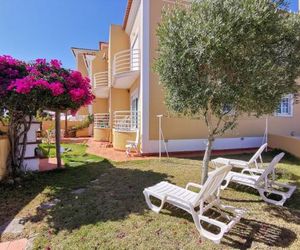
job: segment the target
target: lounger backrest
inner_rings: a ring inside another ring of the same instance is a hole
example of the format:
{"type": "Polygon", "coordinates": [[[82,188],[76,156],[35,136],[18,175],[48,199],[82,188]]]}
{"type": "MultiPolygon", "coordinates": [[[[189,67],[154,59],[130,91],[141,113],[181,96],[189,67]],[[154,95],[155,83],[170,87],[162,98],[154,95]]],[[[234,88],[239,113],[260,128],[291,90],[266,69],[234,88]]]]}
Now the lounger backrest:
{"type": "Polygon", "coordinates": [[[264,185],[266,187],[269,180],[269,178],[268,180],[270,174],[274,174],[275,168],[277,164],[278,164],[285,154],[286,153],[281,153],[277,155],[276,155],[270,163],[269,165],[261,175],[258,179],[255,184],[255,186],[260,187],[264,185]]]}
{"type": "Polygon", "coordinates": [[[201,189],[201,190],[193,202],[194,207],[200,203],[200,201],[205,201],[215,193],[219,189],[220,189],[221,184],[226,176],[230,171],[232,167],[233,166],[228,165],[217,169],[209,173],[208,178],[205,183],[201,189]]]}
{"type": "Polygon", "coordinates": [[[267,143],[266,143],[262,145],[252,157],[248,162],[248,166],[249,165],[255,164],[257,168],[257,161],[259,157],[261,161],[261,165],[262,163],[262,161],[261,156],[263,152],[266,148],[267,147],[267,143]]]}

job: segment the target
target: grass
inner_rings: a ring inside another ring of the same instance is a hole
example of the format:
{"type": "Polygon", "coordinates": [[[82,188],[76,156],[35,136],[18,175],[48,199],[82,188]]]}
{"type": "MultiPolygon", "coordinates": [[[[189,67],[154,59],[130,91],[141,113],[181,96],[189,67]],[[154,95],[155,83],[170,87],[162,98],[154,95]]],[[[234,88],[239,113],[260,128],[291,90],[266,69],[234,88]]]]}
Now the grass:
{"type": "MultiPolygon", "coordinates": [[[[220,245],[216,245],[211,242],[200,237],[189,214],[168,206],[159,214],[152,213],[147,207],[142,192],[144,188],[164,180],[183,186],[189,181],[198,182],[200,178],[200,159],[177,159],[173,158],[160,162],[156,160],[139,161],[122,163],[114,163],[98,157],[85,154],[86,145],[62,145],[71,149],[63,157],[67,167],[63,170],[31,175],[26,178],[16,187],[6,186],[0,186],[0,207],[0,225],[14,217],[23,217],[27,221],[24,233],[18,237],[36,236],[34,243],[34,249],[189,249],[222,249],[237,248],[241,249],[254,248],[260,249],[281,248],[300,249],[300,241],[297,237],[300,233],[300,195],[298,190],[287,202],[283,208],[270,205],[263,202],[254,190],[234,185],[222,192],[222,199],[224,203],[247,209],[247,215],[225,236],[220,245]],[[56,207],[45,211],[37,208],[41,203],[55,198],[62,200],[56,207]],[[81,194],[73,194],[72,191],[80,188],[87,189],[81,194]]],[[[288,181],[300,186],[300,161],[291,157],[286,157],[279,166],[278,177],[283,181],[288,181]]],[[[269,153],[263,156],[268,163],[275,153],[269,153]]],[[[233,157],[241,159],[249,159],[251,155],[246,154],[233,157]]],[[[7,240],[11,236],[1,235],[1,241],[7,240]]],[[[50,155],[54,154],[54,148],[51,148],[50,155]]]]}

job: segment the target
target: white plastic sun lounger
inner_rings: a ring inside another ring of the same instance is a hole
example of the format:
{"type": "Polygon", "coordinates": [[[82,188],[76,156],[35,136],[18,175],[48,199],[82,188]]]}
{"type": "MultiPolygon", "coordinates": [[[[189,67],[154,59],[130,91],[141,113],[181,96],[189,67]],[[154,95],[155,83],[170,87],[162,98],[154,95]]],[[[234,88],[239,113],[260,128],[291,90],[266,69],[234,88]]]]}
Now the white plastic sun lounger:
{"type": "Polygon", "coordinates": [[[266,143],[261,146],[248,162],[246,161],[233,159],[223,158],[219,157],[211,161],[215,166],[222,165],[227,165],[229,164],[233,166],[233,167],[245,169],[243,168],[254,168],[259,169],[263,168],[263,164],[262,155],[263,151],[266,149],[267,145],[267,143],[266,143]]]}
{"type": "Polygon", "coordinates": [[[266,169],[262,172],[255,169],[245,169],[240,173],[233,172],[229,172],[225,179],[226,183],[222,186],[222,190],[226,188],[230,182],[234,182],[239,184],[248,186],[257,189],[262,199],[267,202],[273,204],[282,206],[288,198],[290,198],[296,188],[296,186],[291,185],[283,183],[275,182],[275,169],[276,165],[283,157],[285,153],[281,153],[274,157],[274,158],[266,169]],[[281,199],[278,201],[269,197],[267,197],[272,194],[281,196],[281,199]],[[287,189],[287,191],[283,191],[283,189],[287,189]],[[250,174],[245,174],[247,172],[250,174]]]}
{"type": "Polygon", "coordinates": [[[145,196],[147,204],[152,211],[159,213],[166,202],[171,204],[191,214],[197,229],[201,235],[217,243],[219,243],[225,233],[229,231],[240,219],[245,211],[230,206],[225,206],[221,204],[219,194],[220,190],[220,186],[225,177],[231,169],[231,166],[224,166],[209,173],[209,177],[203,186],[193,183],[188,183],[185,189],[166,182],[161,182],[151,187],[147,188],[143,192],[145,196]],[[218,220],[219,217],[214,219],[203,214],[212,207],[215,207],[220,214],[220,216],[230,221],[227,224],[218,220]],[[214,233],[203,228],[202,223],[204,222],[219,228],[219,233],[214,233]],[[151,196],[161,200],[161,206],[154,206],[150,199],[151,196]],[[199,193],[188,190],[190,186],[201,190],[199,193]],[[220,209],[228,209],[234,216],[229,216],[220,209]]]}

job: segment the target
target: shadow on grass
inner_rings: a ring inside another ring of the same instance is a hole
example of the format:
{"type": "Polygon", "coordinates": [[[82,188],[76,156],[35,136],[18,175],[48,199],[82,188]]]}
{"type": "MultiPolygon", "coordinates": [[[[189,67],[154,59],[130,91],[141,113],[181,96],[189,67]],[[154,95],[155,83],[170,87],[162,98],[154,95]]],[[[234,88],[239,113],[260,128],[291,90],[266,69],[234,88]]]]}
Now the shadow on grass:
{"type": "Polygon", "coordinates": [[[143,171],[135,169],[123,168],[115,168],[108,160],[103,160],[96,162],[92,159],[84,160],[75,159],[69,163],[72,167],[68,166],[63,170],[58,170],[46,173],[35,174],[27,180],[24,180],[21,188],[5,186],[1,187],[0,198],[5,200],[1,205],[0,214],[0,223],[2,224],[13,218],[26,206],[42,192],[47,200],[59,199],[60,201],[56,206],[47,211],[34,207],[37,211],[31,215],[26,216],[25,220],[36,223],[46,219],[47,224],[55,231],[62,230],[66,230],[71,231],[84,225],[95,224],[99,222],[121,220],[133,213],[138,214],[143,214],[147,208],[142,191],[146,187],[155,184],[160,181],[166,180],[168,176],[165,174],[156,173],[151,171],[143,171]],[[84,192],[80,194],[75,194],[71,191],[84,187],[84,192]]]}
{"type": "MultiPolygon", "coordinates": [[[[70,193],[65,193],[59,197],[62,202],[49,212],[48,223],[56,230],[67,230],[71,231],[83,225],[94,224],[107,221],[114,221],[124,219],[131,214],[143,214],[147,209],[144,198],[143,193],[144,188],[155,184],[160,181],[165,180],[169,176],[149,171],[143,171],[134,169],[120,168],[115,168],[111,165],[106,167],[101,175],[93,175],[94,180],[86,185],[81,185],[77,187],[85,187],[86,189],[83,193],[78,195],[70,193]]],[[[92,169],[96,167],[92,163],[86,167],[92,169]]],[[[106,164],[111,164],[106,161],[106,164]]]]}
{"type": "Polygon", "coordinates": [[[292,223],[300,225],[300,211],[298,210],[293,209],[289,209],[285,207],[275,206],[270,206],[266,208],[270,215],[276,218],[282,219],[289,223],[292,223]]]}
{"type": "MultiPolygon", "coordinates": [[[[221,242],[222,244],[231,247],[229,248],[246,249],[253,247],[252,244],[259,243],[266,245],[268,247],[276,247],[285,248],[290,246],[297,238],[296,233],[287,228],[281,227],[261,221],[250,219],[242,218],[229,232],[225,234],[221,242]]],[[[172,216],[178,217],[186,219],[192,223],[194,223],[191,215],[186,212],[182,211],[171,205],[167,204],[162,212],[162,213],[167,215],[172,216]]],[[[207,230],[211,230],[209,226],[207,230]]],[[[207,212],[208,215],[211,212],[207,212]]]]}
{"type": "Polygon", "coordinates": [[[239,223],[234,226],[224,237],[223,244],[227,245],[232,248],[245,249],[251,248],[253,243],[262,243],[269,247],[279,247],[284,248],[288,247],[296,240],[297,236],[294,232],[286,228],[281,227],[264,222],[255,220],[245,219],[241,219],[239,223]]]}

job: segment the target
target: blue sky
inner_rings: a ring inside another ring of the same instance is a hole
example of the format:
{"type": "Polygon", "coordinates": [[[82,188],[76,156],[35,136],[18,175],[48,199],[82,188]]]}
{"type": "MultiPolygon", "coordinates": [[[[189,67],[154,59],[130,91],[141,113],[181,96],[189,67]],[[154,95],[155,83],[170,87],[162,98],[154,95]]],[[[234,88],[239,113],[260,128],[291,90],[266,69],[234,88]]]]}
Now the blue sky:
{"type": "MultiPolygon", "coordinates": [[[[74,68],[75,62],[69,47],[98,48],[98,41],[108,41],[109,24],[122,24],[127,0],[0,0],[0,54],[8,54],[23,60],[31,60],[37,58],[45,58],[49,59],[56,58],[61,60],[65,67],[74,68]]],[[[289,0],[291,3],[291,10],[297,10],[298,0],[289,0]]]]}
{"type": "Polygon", "coordinates": [[[75,62],[70,47],[98,48],[98,41],[108,41],[109,24],[122,24],[127,0],[0,0],[0,55],[4,54],[8,54],[20,59],[27,60],[31,60],[37,58],[45,58],[49,59],[56,58],[61,60],[65,67],[74,68],[75,62]]]}

